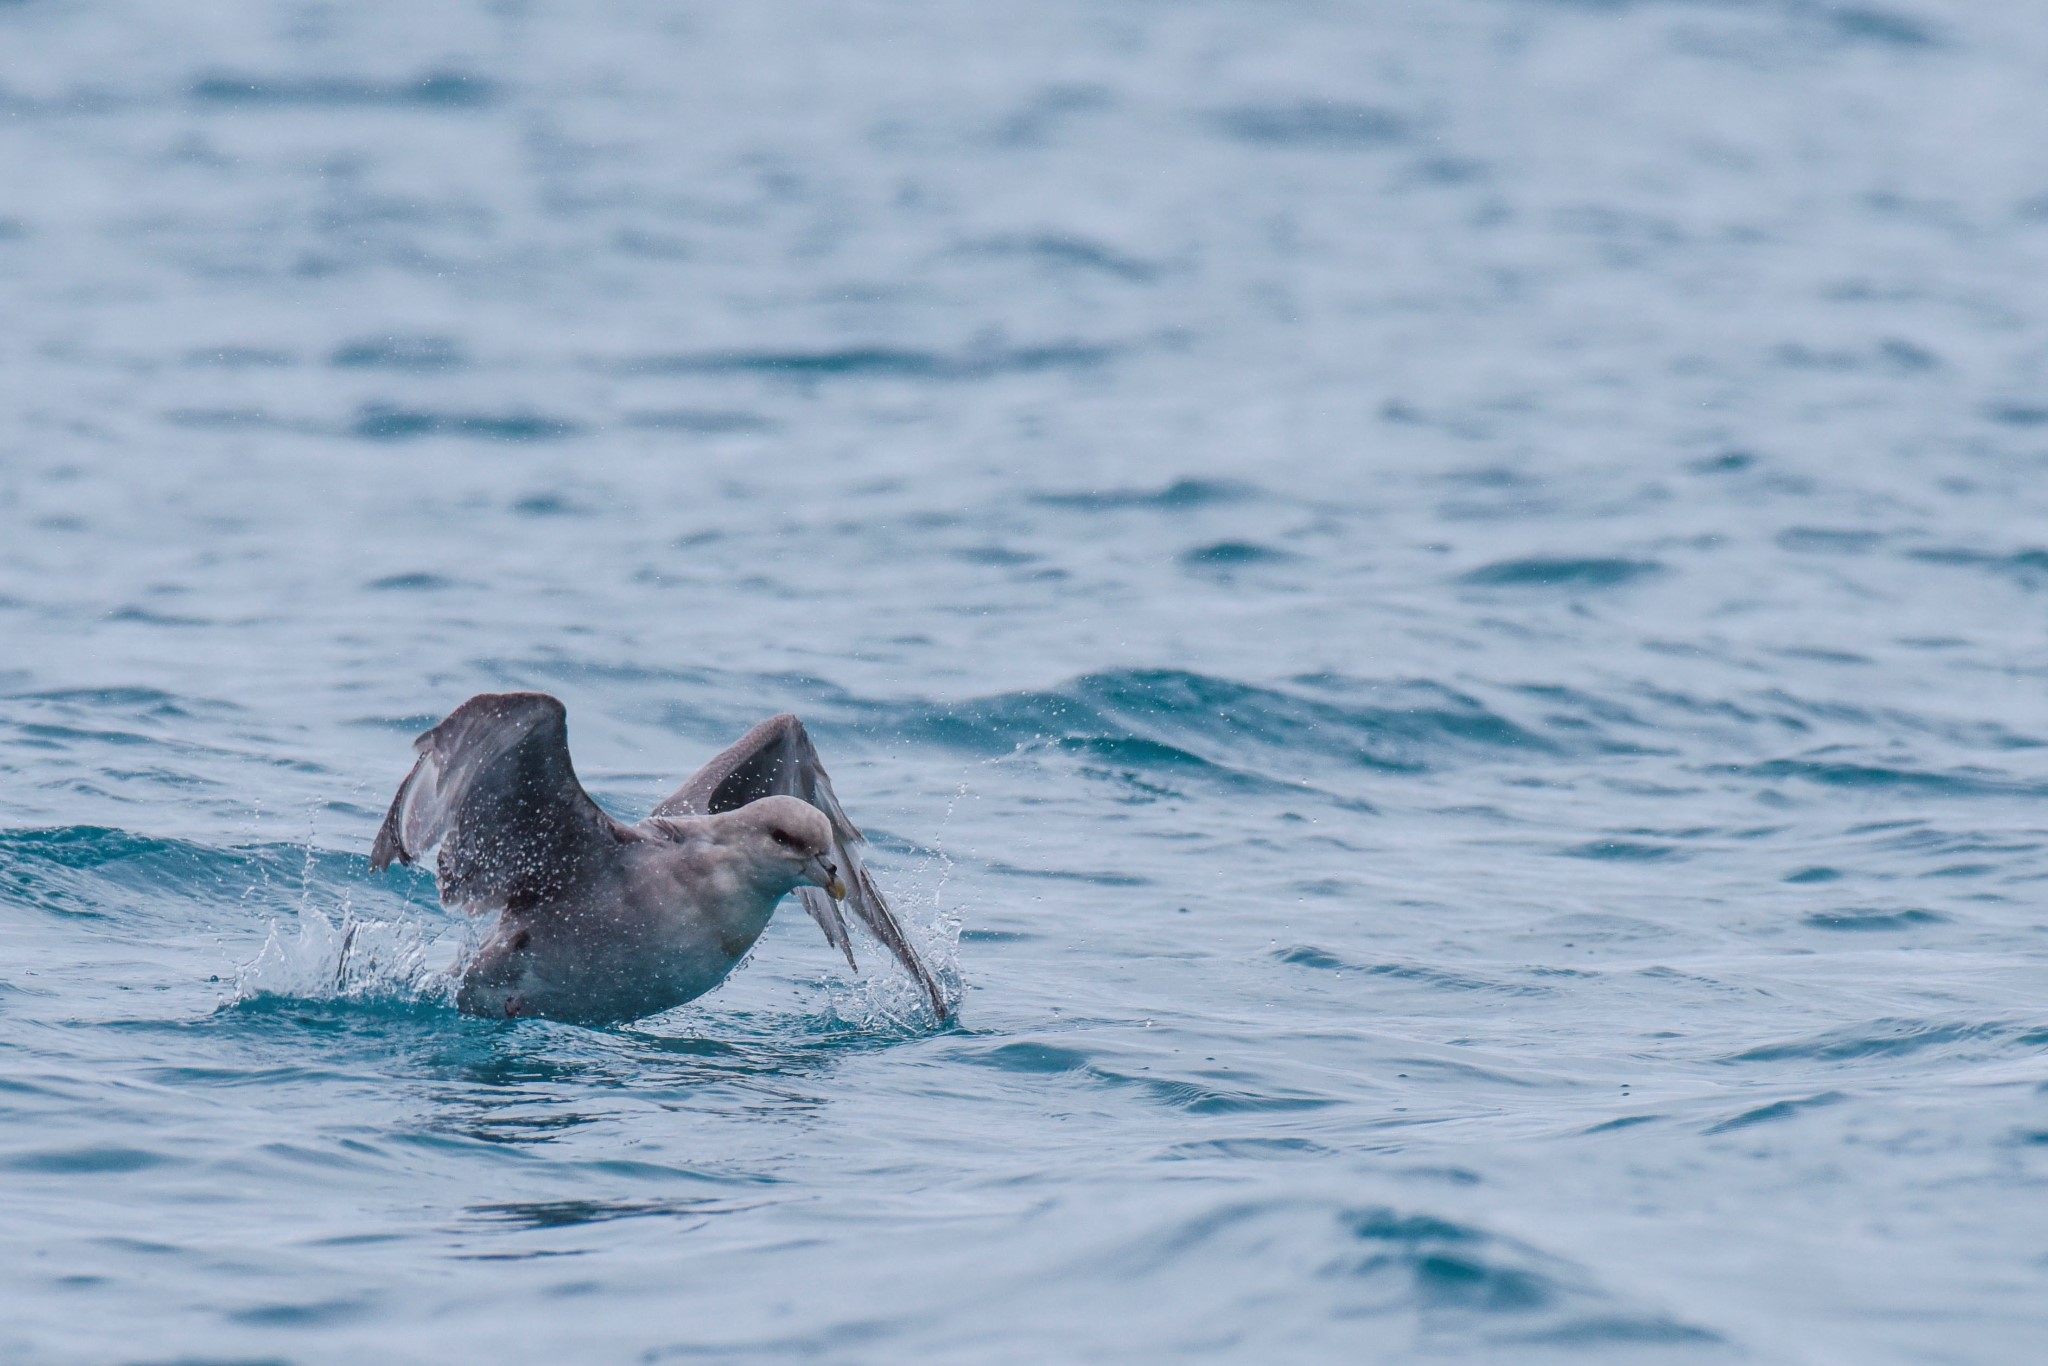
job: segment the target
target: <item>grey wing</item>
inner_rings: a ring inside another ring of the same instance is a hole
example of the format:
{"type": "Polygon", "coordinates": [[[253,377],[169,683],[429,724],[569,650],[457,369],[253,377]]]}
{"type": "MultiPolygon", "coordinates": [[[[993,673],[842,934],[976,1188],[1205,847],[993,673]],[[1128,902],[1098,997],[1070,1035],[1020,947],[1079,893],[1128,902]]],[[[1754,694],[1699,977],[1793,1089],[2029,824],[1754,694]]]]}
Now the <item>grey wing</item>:
{"type": "MultiPolygon", "coordinates": [[[[805,801],[826,814],[833,832],[833,858],[847,886],[846,905],[922,986],[942,1020],[949,1012],[944,994],[933,974],[918,956],[858,853],[864,837],[839,804],[825,769],[800,719],[787,713],[761,723],[703,767],[651,813],[655,816],[713,814],[736,809],[768,795],[789,795],[805,801]]],[[[819,923],[829,941],[856,967],[850,937],[839,907],[823,889],[807,886],[796,889],[808,913],[819,923]]]]}
{"type": "Polygon", "coordinates": [[[413,743],[419,759],[397,792],[372,848],[371,869],[380,872],[394,861],[409,864],[439,845],[438,871],[443,902],[480,910],[526,910],[556,901],[584,881],[632,835],[595,805],[575,776],[567,747],[565,707],[556,698],[536,692],[474,696],[413,743]]]}

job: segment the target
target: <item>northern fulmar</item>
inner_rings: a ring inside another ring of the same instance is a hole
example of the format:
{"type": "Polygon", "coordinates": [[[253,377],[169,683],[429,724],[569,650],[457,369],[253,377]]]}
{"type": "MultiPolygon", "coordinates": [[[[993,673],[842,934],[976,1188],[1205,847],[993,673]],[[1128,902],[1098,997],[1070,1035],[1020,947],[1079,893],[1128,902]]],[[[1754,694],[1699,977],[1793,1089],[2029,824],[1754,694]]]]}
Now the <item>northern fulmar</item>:
{"type": "Polygon", "coordinates": [[[628,826],[602,811],[576,778],[568,751],[565,706],[552,695],[526,692],[476,695],[413,743],[420,758],[399,788],[374,842],[371,869],[411,863],[437,846],[441,901],[474,913],[500,912],[500,920],[463,972],[456,1003],[468,1014],[603,1023],[641,1018],[690,1000],[716,987],[755,944],[784,895],[795,890],[832,945],[856,966],[842,902],[915,978],[942,1020],[951,1009],[938,981],[911,945],[856,850],[864,838],[842,810],[803,723],[788,713],[764,721],[714,758],[641,821],[628,826]]]}

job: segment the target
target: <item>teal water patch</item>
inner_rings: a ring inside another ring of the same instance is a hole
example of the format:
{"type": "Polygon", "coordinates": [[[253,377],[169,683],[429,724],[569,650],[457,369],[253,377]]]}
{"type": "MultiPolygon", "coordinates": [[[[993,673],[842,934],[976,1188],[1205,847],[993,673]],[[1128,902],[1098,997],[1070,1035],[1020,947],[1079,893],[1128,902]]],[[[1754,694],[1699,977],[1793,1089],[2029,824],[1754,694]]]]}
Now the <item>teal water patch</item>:
{"type": "Polygon", "coordinates": [[[1655,562],[1620,558],[1582,558],[1538,556],[1497,562],[1469,571],[1461,577],[1463,583],[1477,587],[1530,588],[1611,588],[1641,580],[1663,572],[1663,567],[1655,562]]]}
{"type": "Polygon", "coordinates": [[[1830,787],[1900,792],[1937,797],[1966,798],[2033,796],[2048,792],[2048,785],[2004,776],[1976,766],[1944,772],[1868,763],[1798,759],[1776,759],[1749,765],[1723,767],[1715,770],[1773,780],[1793,779],[1830,787]]]}
{"type": "Polygon", "coordinates": [[[1258,145],[1329,150],[1353,150],[1372,149],[1407,140],[1412,132],[1411,120],[1391,110],[1336,101],[1307,101],[1299,103],[1239,106],[1214,115],[1215,126],[1233,138],[1258,145]]]}
{"type": "Polygon", "coordinates": [[[1710,1136],[1748,1130],[1758,1126],[1777,1125],[1814,1112],[1836,1106],[1847,1098],[1837,1092],[1826,1092],[1806,1097],[1776,1101],[1749,1109],[1706,1127],[1703,1132],[1710,1136]]]}
{"type": "Polygon", "coordinates": [[[1252,542],[1240,541],[1224,541],[1183,552],[1181,562],[1189,568],[1222,570],[1260,565],[1283,564],[1295,558],[1286,551],[1252,542]]]}
{"type": "Polygon", "coordinates": [[[1079,342],[974,350],[950,353],[883,346],[870,346],[814,351],[764,351],[640,356],[611,363],[607,368],[629,375],[739,374],[798,381],[880,378],[919,381],[972,381],[1005,375],[1099,368],[1114,357],[1118,348],[1079,342]]]}
{"type": "Polygon", "coordinates": [[[1182,478],[1157,489],[1123,488],[1034,493],[1030,501],[1043,506],[1058,509],[1093,512],[1136,510],[1184,512],[1242,504],[1260,499],[1262,493],[1254,484],[1233,480],[1182,478]]]}
{"type": "Polygon", "coordinates": [[[497,442],[556,441],[580,434],[583,425],[567,418],[514,410],[502,412],[440,411],[373,403],[362,408],[348,426],[349,434],[372,442],[400,442],[432,437],[449,437],[497,442]]]}
{"type": "Polygon", "coordinates": [[[1889,910],[1874,908],[1848,908],[1840,910],[1811,913],[1804,917],[1804,923],[1816,928],[1836,931],[1865,932],[1907,931],[1947,923],[1948,917],[1939,913],[1919,908],[1889,910]]]}
{"type": "Polygon", "coordinates": [[[302,78],[233,74],[210,75],[192,83],[189,96],[196,102],[225,106],[297,106],[340,109],[366,106],[471,109],[494,103],[499,93],[494,82],[473,73],[450,69],[431,71],[410,79],[383,81],[330,76],[302,78]]]}
{"type": "Polygon", "coordinates": [[[1952,1051],[1960,1047],[1986,1046],[1994,1051],[2012,1040],[2016,1031],[2007,1026],[1990,1024],[1948,1024],[1909,1020],[1883,1020],[1828,1031],[1810,1038],[1752,1048],[1731,1056],[1728,1062],[1741,1063],[1807,1060],[1838,1062],[1895,1058],[1932,1049],[1952,1051]]]}
{"type": "Polygon", "coordinates": [[[404,371],[442,371],[460,368],[468,364],[461,341],[443,336],[391,336],[362,339],[344,344],[330,354],[328,363],[338,368],[353,369],[384,369],[404,371]]]}

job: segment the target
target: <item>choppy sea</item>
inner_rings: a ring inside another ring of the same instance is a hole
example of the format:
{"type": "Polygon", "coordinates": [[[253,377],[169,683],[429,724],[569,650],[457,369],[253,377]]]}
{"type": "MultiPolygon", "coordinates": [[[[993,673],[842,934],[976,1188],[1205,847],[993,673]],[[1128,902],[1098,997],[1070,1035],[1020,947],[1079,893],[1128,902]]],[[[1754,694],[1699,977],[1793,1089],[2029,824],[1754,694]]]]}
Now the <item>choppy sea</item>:
{"type": "Polygon", "coordinates": [[[3,0],[0,28],[0,1353],[8,1362],[903,1362],[2036,1363],[2048,1340],[2048,8],[1919,0],[1193,0],[688,3],[3,0]],[[423,870],[368,873],[368,842],[421,730],[471,693],[518,687],[562,696],[581,775],[609,809],[634,818],[748,724],[785,708],[805,717],[899,907],[966,990],[957,1023],[936,1025],[872,944],[854,977],[793,904],[717,994],[619,1029],[465,1019],[446,1000],[464,934],[423,870]]]}

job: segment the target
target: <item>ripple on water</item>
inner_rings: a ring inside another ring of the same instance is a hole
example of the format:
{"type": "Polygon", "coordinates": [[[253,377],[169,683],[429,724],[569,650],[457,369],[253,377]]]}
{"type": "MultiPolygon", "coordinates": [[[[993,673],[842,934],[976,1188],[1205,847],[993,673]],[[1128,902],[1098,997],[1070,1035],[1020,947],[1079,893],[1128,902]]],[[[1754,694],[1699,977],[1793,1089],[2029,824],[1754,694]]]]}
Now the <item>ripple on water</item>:
{"type": "Polygon", "coordinates": [[[429,437],[451,437],[486,441],[522,443],[560,440],[580,434],[584,425],[568,418],[516,410],[503,412],[434,410],[373,403],[361,408],[347,428],[351,435],[373,442],[394,443],[429,437]]]}
{"type": "Polygon", "coordinates": [[[1414,983],[1429,988],[1457,992],[1476,992],[1523,996],[1547,996],[1555,994],[1552,988],[1441,968],[1418,963],[1351,961],[1312,945],[1297,945],[1272,951],[1272,956],[1283,963],[1320,970],[1355,973],[1375,978],[1414,983]]]}
{"type": "Polygon", "coordinates": [[[337,348],[330,356],[329,364],[342,369],[385,369],[405,371],[440,371],[460,368],[468,364],[462,344],[458,339],[442,336],[388,336],[354,341],[337,348]]]}
{"type": "Polygon", "coordinates": [[[1896,1059],[1929,1050],[1995,1053],[2015,1042],[2021,1031],[2007,1023],[1963,1023],[1902,1019],[1885,1019],[1831,1030],[1800,1039],[1748,1048],[1725,1059],[1731,1063],[1802,1061],[1849,1062],[1871,1059],[1896,1059]]]}
{"type": "Polygon", "coordinates": [[[1581,558],[1557,556],[1537,556],[1496,562],[1466,572],[1460,581],[1476,587],[1526,588],[1611,588],[1639,581],[1664,572],[1657,562],[1619,558],[1581,558]]]}
{"type": "Polygon", "coordinates": [[[958,1055],[971,1062],[1005,1071],[1041,1075],[1063,1074],[1083,1071],[1093,1065],[1093,1057],[1082,1051],[1036,1042],[1018,1041],[987,1048],[964,1051],[958,1055]]]}
{"type": "Polygon", "coordinates": [[[75,1148],[34,1150],[0,1155],[0,1164],[18,1172],[65,1176],[90,1176],[133,1173],[158,1168],[171,1161],[166,1155],[139,1148],[89,1145],[75,1148]]]}
{"type": "Polygon", "coordinates": [[[385,576],[369,581],[364,587],[377,592],[435,592],[448,590],[457,586],[457,581],[444,575],[428,571],[416,571],[385,576]]]}
{"type": "Polygon", "coordinates": [[[1193,548],[1180,554],[1179,561],[1185,568],[1198,571],[1222,571],[1288,563],[1297,558],[1289,552],[1252,541],[1230,540],[1193,548]]]}
{"type": "Polygon", "coordinates": [[[1128,510],[1185,512],[1236,505],[1254,501],[1264,496],[1256,485],[1233,480],[1184,478],[1158,489],[1120,488],[1101,490],[1048,491],[1031,494],[1031,501],[1041,506],[1084,512],[1106,512],[1128,510]]]}
{"type": "Polygon", "coordinates": [[[1741,765],[1716,765],[1710,771],[1774,780],[1794,779],[1827,787],[1895,791],[1956,798],[2039,796],[2048,790],[2041,782],[2003,776],[1975,765],[1945,772],[1834,760],[1781,759],[1741,765]]]}
{"type": "MultiPolygon", "coordinates": [[[[1874,908],[1847,908],[1839,910],[1810,913],[1803,918],[1804,923],[1818,929],[1851,932],[1884,932],[1903,931],[1948,923],[1949,917],[1933,911],[1917,908],[1887,910],[1874,908]]],[[[1795,879],[1786,881],[1813,881],[1817,879],[1795,879]]]]}
{"type": "Polygon", "coordinates": [[[518,1230],[545,1230],[577,1227],[631,1219],[659,1218],[684,1220],[686,1225],[698,1223],[713,1216],[757,1209],[768,1203],[759,1200],[743,1201],[703,1197],[667,1200],[635,1200],[613,1201],[584,1199],[490,1203],[470,1206],[465,1212],[473,1221],[488,1227],[505,1227],[518,1230]]]}
{"type": "Polygon", "coordinates": [[[1776,1101],[1744,1110],[1730,1117],[1710,1124],[1701,1131],[1709,1136],[1750,1129],[1758,1126],[1777,1124],[1820,1110],[1836,1106],[1848,1098],[1843,1092],[1829,1091],[1806,1096],[1776,1101]]]}
{"type": "Polygon", "coordinates": [[[210,75],[194,82],[188,92],[194,102],[231,107],[294,106],[341,109],[368,106],[468,109],[489,105],[499,97],[495,83],[472,73],[451,69],[430,71],[413,78],[384,81],[335,76],[283,77],[233,73],[210,75]]]}
{"type": "Polygon", "coordinates": [[[636,356],[610,362],[605,367],[623,375],[743,374],[795,381],[816,381],[873,378],[921,381],[973,381],[1005,375],[1100,368],[1114,358],[1122,348],[1096,343],[1062,342],[1029,346],[980,348],[954,353],[879,345],[814,350],[750,351],[636,356]]]}
{"type": "Polygon", "coordinates": [[[1224,110],[1213,116],[1215,126],[1232,138],[1259,146],[1330,151],[1371,150],[1406,141],[1412,136],[1412,120],[1389,109],[1330,100],[1316,100],[1274,104],[1250,104],[1224,110]]]}
{"type": "Polygon", "coordinates": [[[1327,1304],[1328,1319],[1300,1321],[1310,1335],[1341,1323],[1354,1343],[1356,1326],[1373,1321],[1374,1341],[1444,1350],[1507,1352],[1517,1343],[1593,1347],[1616,1343],[1695,1350],[1722,1344],[1720,1335],[1607,1290],[1583,1267],[1528,1243],[1448,1215],[1410,1208],[1349,1205],[1276,1198],[1219,1204],[1149,1233],[1085,1269],[1116,1284],[1167,1284],[1187,1268],[1227,1265],[1237,1269],[1199,1305],[1185,1304],[1196,1322],[1241,1298],[1255,1301],[1285,1283],[1311,1287],[1327,1304]]]}

